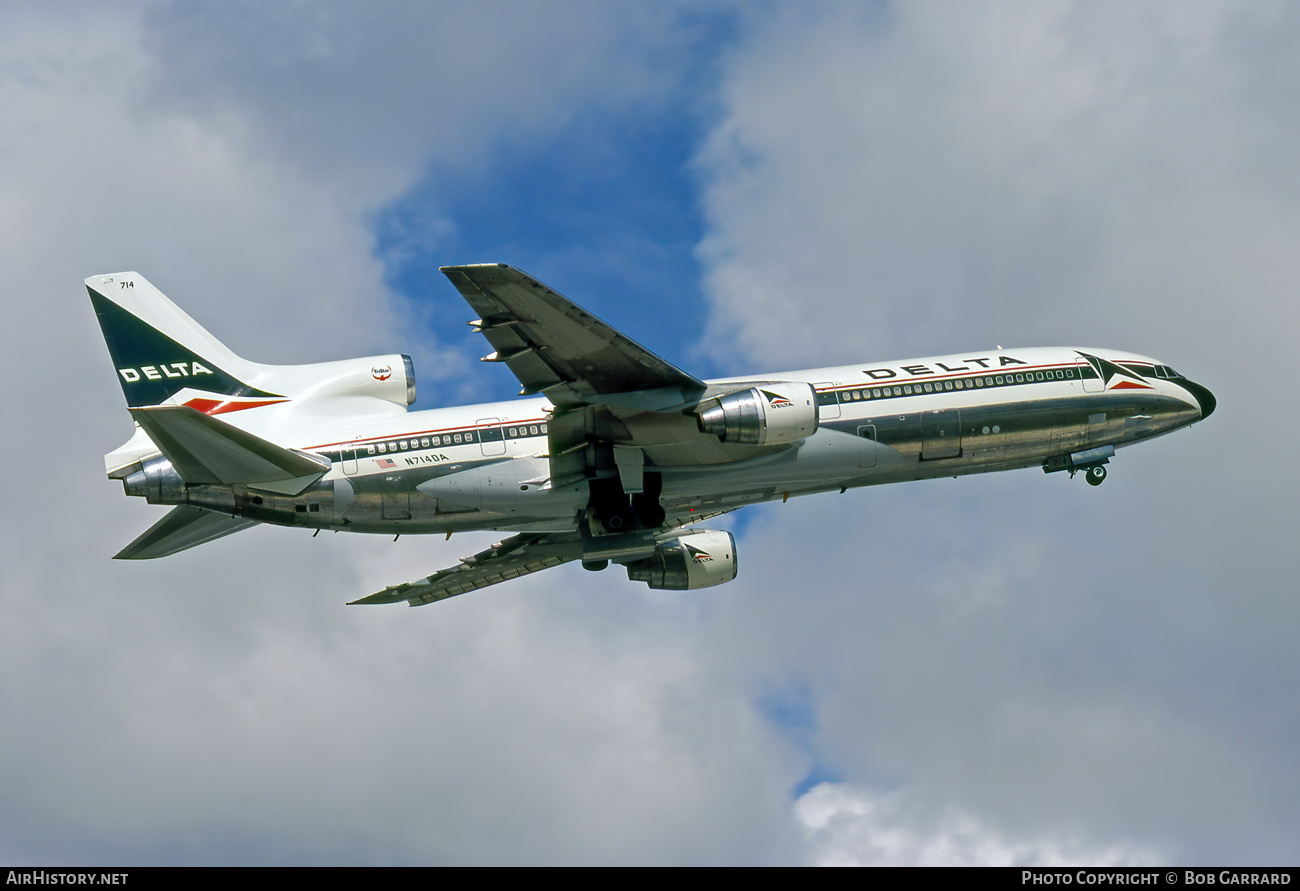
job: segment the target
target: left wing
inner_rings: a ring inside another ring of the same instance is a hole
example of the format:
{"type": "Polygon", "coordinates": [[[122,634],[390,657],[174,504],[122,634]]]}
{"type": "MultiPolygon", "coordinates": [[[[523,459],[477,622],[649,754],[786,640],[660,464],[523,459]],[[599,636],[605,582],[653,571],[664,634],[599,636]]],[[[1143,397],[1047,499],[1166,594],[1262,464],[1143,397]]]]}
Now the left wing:
{"type": "Polygon", "coordinates": [[[706,389],[705,383],[671,364],[521,271],[500,263],[441,268],[481,318],[470,324],[485,335],[495,351],[484,360],[504,362],[519,379],[526,394],[543,393],[556,406],[592,403],[597,396],[644,391],[679,391],[675,398],[665,394],[669,402],[681,402],[706,389]]]}
{"type": "Polygon", "coordinates": [[[406,600],[410,606],[424,605],[581,558],[583,547],[579,532],[561,533],[524,533],[513,536],[480,553],[462,559],[459,565],[436,572],[424,579],[388,587],[382,591],[348,604],[390,604],[406,600]]]}

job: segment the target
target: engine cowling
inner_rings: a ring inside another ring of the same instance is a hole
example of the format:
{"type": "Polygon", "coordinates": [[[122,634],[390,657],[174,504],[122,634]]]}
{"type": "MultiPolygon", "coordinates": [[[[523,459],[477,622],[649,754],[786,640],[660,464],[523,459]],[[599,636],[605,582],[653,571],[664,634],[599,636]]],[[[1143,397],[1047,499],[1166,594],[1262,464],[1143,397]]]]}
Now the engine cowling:
{"type": "Polygon", "coordinates": [[[811,436],[819,426],[816,395],[812,385],[805,382],[779,382],[732,393],[707,402],[697,413],[701,430],[718,436],[722,442],[745,445],[765,445],[793,443],[811,436]]]}
{"type": "Polygon", "coordinates": [[[714,586],[730,581],[736,577],[738,564],[734,539],[730,532],[712,530],[699,530],[658,542],[652,556],[626,564],[629,580],[645,582],[651,589],[688,590],[714,586]]]}
{"type": "Polygon", "coordinates": [[[342,397],[373,397],[403,407],[411,405],[416,399],[416,383],[411,357],[404,355],[376,356],[299,366],[268,366],[273,374],[267,380],[266,387],[277,392],[285,392],[296,400],[336,399],[342,397]]]}

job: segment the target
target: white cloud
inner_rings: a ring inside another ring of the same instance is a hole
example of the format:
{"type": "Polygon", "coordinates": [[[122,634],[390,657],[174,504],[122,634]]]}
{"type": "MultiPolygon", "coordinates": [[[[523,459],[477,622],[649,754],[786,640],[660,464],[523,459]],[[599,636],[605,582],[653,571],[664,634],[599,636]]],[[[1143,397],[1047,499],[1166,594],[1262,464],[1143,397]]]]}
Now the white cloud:
{"type": "Polygon", "coordinates": [[[1194,9],[1116,4],[822,4],[811,16],[787,10],[757,24],[744,50],[733,53],[723,86],[724,110],[701,158],[712,230],[703,248],[715,307],[714,338],[735,330],[747,363],[819,363],[827,349],[844,358],[910,356],[986,343],[1043,343],[1066,337],[1136,349],[1211,348],[1225,329],[1257,343],[1261,334],[1224,309],[1226,292],[1294,320],[1293,302],[1280,299],[1295,276],[1293,207],[1297,192],[1282,149],[1296,117],[1276,92],[1296,76],[1270,34],[1296,27],[1286,7],[1201,4],[1194,9]],[[1121,317],[1125,343],[1111,344],[1121,317]]]}
{"type": "Polygon", "coordinates": [[[810,866],[1136,866],[1168,862],[1157,849],[1123,844],[1100,846],[1082,841],[1067,832],[1037,832],[1026,837],[1014,838],[965,813],[951,809],[929,814],[902,792],[878,793],[844,784],[823,783],[806,792],[796,803],[795,814],[805,834],[810,866]]]}
{"type": "MultiPolygon", "coordinates": [[[[0,327],[11,429],[0,589],[0,822],[8,859],[47,862],[791,862],[837,858],[1144,860],[1152,845],[1204,859],[1284,859],[1295,852],[1295,715],[1283,683],[1294,674],[1291,523],[1277,493],[1293,490],[1295,470],[1269,454],[1295,438],[1294,418],[1275,408],[1294,319],[1293,14],[1287,5],[1158,10],[1086,5],[818,7],[743,11],[740,42],[725,48],[720,118],[699,165],[711,230],[703,250],[716,303],[712,345],[748,368],[924,353],[991,342],[1089,340],[1153,351],[1221,393],[1220,415],[1189,433],[1125,454],[1100,492],[1031,473],[819,498],[762,510],[741,540],[741,579],[700,595],[662,595],[569,568],[422,610],[342,610],[342,601],[447,564],[474,544],[360,539],[261,528],[158,563],[120,565],[107,557],[159,515],[101,478],[99,457],[130,430],[79,281],[91,273],[136,266],[240,352],[268,362],[420,349],[375,257],[370,215],[434,170],[474,176],[601,104],[661,102],[655,52],[676,39],[673,17],[583,4],[411,10],[370,18],[343,4],[285,11],[153,3],[59,17],[8,8],[0,32],[3,181],[0,218],[11,324],[0,327]],[[785,681],[808,687],[813,724],[793,746],[757,717],[754,692],[785,681]],[[814,758],[847,779],[790,803],[788,793],[814,758]],[[1243,428],[1255,434],[1268,472],[1233,461],[1243,428]],[[876,793],[881,775],[899,778],[906,795],[876,793]]],[[[434,209],[418,237],[433,248],[448,222],[434,209]]]]}
{"type": "Polygon", "coordinates": [[[524,4],[476,14],[451,9],[439,30],[424,8],[360,22],[346,5],[320,7],[301,35],[275,12],[150,4],[62,19],[38,10],[7,10],[0,32],[1,151],[6,161],[0,213],[11,322],[0,337],[15,384],[4,395],[14,473],[6,489],[0,622],[0,704],[11,717],[0,732],[0,829],[10,861],[165,863],[745,862],[765,859],[789,830],[785,790],[797,780],[796,756],[766,733],[731,677],[710,675],[710,654],[687,612],[576,568],[426,610],[343,608],[344,601],[454,561],[464,542],[374,540],[261,528],[155,563],[116,563],[107,559],[162,512],[122,497],[119,484],[103,479],[100,457],[131,430],[80,281],[91,273],[136,267],[239,352],[267,362],[307,361],[403,349],[418,332],[403,324],[374,251],[369,215],[439,164],[471,168],[545,134],[588,105],[654,93],[644,57],[620,49],[642,16],[524,4]],[[421,104],[431,82],[446,92],[439,103],[421,104]],[[262,53],[287,37],[283,56],[262,53]]]}
{"type": "Polygon", "coordinates": [[[714,316],[705,343],[729,353],[736,371],[865,361],[1033,343],[1096,344],[1158,355],[1220,395],[1219,413],[1194,429],[1120,454],[1100,491],[1032,471],[921,484],[765,509],[740,545],[748,590],[729,641],[768,676],[805,678],[815,702],[817,757],[856,788],[887,777],[991,826],[1071,825],[1088,838],[1135,839],[1193,859],[1288,859],[1297,849],[1277,827],[1297,825],[1297,810],[1278,790],[1296,776],[1286,745],[1300,736],[1300,721],[1280,680],[1297,668],[1281,627],[1294,631],[1300,617],[1287,594],[1299,567],[1282,531],[1293,527],[1284,495],[1299,482],[1290,463],[1234,460],[1245,418],[1261,441],[1289,442],[1300,433],[1294,415],[1276,410],[1295,328],[1299,191],[1286,151],[1300,118],[1286,96],[1298,73],[1284,40],[1300,23],[1286,4],[1180,6],[1065,3],[826,4],[754,18],[724,67],[721,114],[698,160],[710,229],[701,251],[714,316]]]}

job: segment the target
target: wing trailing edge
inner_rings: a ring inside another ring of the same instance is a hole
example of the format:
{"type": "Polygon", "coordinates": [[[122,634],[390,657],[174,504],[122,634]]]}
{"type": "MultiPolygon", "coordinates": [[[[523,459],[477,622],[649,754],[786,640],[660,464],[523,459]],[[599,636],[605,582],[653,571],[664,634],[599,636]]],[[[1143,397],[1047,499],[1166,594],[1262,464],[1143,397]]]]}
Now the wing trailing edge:
{"type": "Polygon", "coordinates": [[[675,395],[665,401],[676,404],[706,390],[705,383],[668,362],[525,273],[502,263],[443,267],[442,271],[481,318],[469,323],[486,337],[494,350],[484,361],[505,363],[521,382],[524,393],[543,393],[556,405],[597,403],[602,396],[649,391],[667,391],[675,395]]]}
{"type": "Polygon", "coordinates": [[[582,558],[583,546],[578,532],[566,533],[522,533],[511,537],[483,551],[462,559],[458,565],[434,573],[420,580],[388,587],[378,593],[353,601],[349,605],[391,604],[406,601],[409,606],[421,606],[582,558]]]}

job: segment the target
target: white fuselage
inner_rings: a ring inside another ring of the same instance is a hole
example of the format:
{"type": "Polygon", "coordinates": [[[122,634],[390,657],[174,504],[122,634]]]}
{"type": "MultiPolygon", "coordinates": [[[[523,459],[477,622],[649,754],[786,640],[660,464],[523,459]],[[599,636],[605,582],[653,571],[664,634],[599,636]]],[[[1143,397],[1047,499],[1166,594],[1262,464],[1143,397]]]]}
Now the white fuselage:
{"type": "MultiPolygon", "coordinates": [[[[657,458],[654,444],[646,448],[647,461],[662,475],[661,503],[670,516],[706,515],[756,502],[845,488],[1041,465],[1052,459],[1106,447],[1121,447],[1181,428],[1207,414],[1192,384],[1150,358],[1113,351],[1031,348],[733,378],[708,382],[719,389],[748,382],[804,381],[814,386],[819,403],[817,432],[798,443],[768,447],[729,446],[726,460],[673,464],[657,458]],[[1101,355],[1105,368],[1082,357],[1101,355]]],[[[485,529],[555,531],[573,529],[589,497],[588,479],[552,479],[549,436],[554,410],[546,399],[534,397],[503,402],[351,419],[346,429],[334,418],[296,417],[291,446],[329,458],[333,467],[319,482],[294,497],[219,487],[189,486],[186,502],[270,523],[388,534],[485,529]]],[[[255,430],[257,409],[229,419],[255,430]]],[[[671,455],[674,443],[664,440],[659,455],[671,455]]]]}

